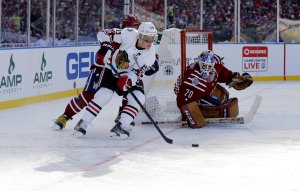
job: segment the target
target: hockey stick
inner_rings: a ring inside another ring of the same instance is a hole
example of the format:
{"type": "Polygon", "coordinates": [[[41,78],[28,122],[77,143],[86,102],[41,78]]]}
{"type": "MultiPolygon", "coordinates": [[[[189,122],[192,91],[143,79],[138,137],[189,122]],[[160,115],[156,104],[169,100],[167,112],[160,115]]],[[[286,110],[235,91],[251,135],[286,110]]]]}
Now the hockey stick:
{"type": "MultiPolygon", "coordinates": [[[[173,142],[173,140],[165,136],[164,134],[158,126],[154,121],[153,119],[148,112],[141,103],[136,96],[129,87],[128,89],[128,92],[132,95],[135,100],[139,105],[143,111],[150,120],[160,134],[167,143],[172,144],[173,142]]],[[[117,76],[120,77],[120,75],[113,65],[110,63],[108,64],[117,76]]]]}
{"type": "MultiPolygon", "coordinates": [[[[262,97],[259,95],[257,95],[250,109],[244,117],[223,118],[206,118],[207,125],[208,124],[247,124],[253,121],[254,117],[258,110],[262,101],[262,97]]],[[[185,121],[155,121],[156,124],[165,125],[178,124],[185,125],[188,123],[185,121]]],[[[142,125],[146,125],[151,124],[153,123],[147,122],[142,122],[142,125]]]]}

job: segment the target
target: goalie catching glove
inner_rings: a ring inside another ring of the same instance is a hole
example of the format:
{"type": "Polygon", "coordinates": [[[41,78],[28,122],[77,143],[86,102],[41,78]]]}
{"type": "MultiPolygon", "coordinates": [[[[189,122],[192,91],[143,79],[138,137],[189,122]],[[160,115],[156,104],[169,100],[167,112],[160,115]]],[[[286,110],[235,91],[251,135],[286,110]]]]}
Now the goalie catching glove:
{"type": "Polygon", "coordinates": [[[237,90],[243,90],[250,86],[253,82],[253,80],[250,74],[246,73],[243,73],[241,76],[238,72],[234,72],[233,75],[232,81],[227,85],[230,87],[232,87],[237,90]]]}
{"type": "Polygon", "coordinates": [[[119,90],[125,91],[129,88],[130,88],[132,84],[131,79],[127,78],[129,77],[125,75],[121,76],[120,76],[117,82],[117,86],[121,89],[119,90]]]}

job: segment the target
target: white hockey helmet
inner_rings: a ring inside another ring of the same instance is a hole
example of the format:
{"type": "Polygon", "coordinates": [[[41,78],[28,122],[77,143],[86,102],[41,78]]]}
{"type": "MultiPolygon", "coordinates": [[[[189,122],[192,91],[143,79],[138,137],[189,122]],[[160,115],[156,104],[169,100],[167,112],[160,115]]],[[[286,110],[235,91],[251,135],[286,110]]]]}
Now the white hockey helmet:
{"type": "Polygon", "coordinates": [[[214,53],[210,50],[206,50],[202,52],[199,57],[199,61],[200,71],[205,74],[208,74],[213,70],[215,63],[214,53]]]}
{"type": "Polygon", "coordinates": [[[154,42],[156,40],[157,36],[157,31],[155,27],[152,22],[142,22],[138,29],[139,37],[141,39],[145,39],[145,40],[154,42]]]}

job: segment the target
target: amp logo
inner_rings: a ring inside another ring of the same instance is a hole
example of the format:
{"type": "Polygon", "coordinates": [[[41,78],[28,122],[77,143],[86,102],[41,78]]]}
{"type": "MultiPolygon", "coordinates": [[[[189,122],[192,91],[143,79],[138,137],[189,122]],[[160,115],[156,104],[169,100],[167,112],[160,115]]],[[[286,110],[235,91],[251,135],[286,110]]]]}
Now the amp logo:
{"type": "Polygon", "coordinates": [[[22,88],[18,86],[22,83],[22,75],[20,74],[14,74],[14,72],[16,65],[13,58],[13,54],[12,53],[10,58],[8,70],[8,75],[4,76],[0,76],[1,81],[0,84],[0,94],[8,94],[20,91],[22,88]]]}
{"type": "Polygon", "coordinates": [[[40,72],[36,72],[34,76],[33,84],[34,84],[33,88],[39,89],[46,88],[52,86],[52,82],[51,84],[50,81],[52,78],[52,71],[45,71],[45,70],[47,63],[46,59],[45,58],[45,54],[44,51],[41,59],[40,72]]]}
{"type": "Polygon", "coordinates": [[[39,72],[35,73],[34,79],[34,83],[38,83],[47,82],[51,79],[52,79],[52,71],[44,71],[45,68],[47,63],[45,57],[44,52],[42,56],[41,67],[41,72],[39,72]]]}

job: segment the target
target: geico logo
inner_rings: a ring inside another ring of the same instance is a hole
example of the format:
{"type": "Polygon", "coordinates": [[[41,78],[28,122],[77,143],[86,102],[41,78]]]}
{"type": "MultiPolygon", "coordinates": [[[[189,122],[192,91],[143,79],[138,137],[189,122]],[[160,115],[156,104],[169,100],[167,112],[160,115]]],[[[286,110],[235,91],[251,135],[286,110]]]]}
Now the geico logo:
{"type": "Polygon", "coordinates": [[[94,63],[95,61],[95,53],[93,52],[72,52],[67,55],[66,62],[66,73],[67,79],[72,80],[78,78],[84,78],[88,77],[90,65],[94,63]]]}

